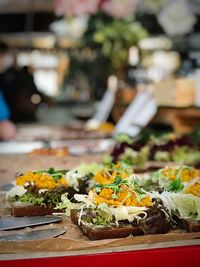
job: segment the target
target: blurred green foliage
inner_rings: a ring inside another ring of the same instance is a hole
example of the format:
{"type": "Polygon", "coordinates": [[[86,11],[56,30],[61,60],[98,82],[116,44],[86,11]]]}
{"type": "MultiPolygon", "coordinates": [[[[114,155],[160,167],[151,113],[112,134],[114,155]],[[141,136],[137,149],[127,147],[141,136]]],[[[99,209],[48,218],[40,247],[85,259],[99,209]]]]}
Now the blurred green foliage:
{"type": "Polygon", "coordinates": [[[148,32],[143,27],[139,21],[135,21],[134,17],[126,19],[120,19],[118,20],[114,19],[109,22],[102,20],[98,19],[95,23],[96,27],[96,31],[93,34],[93,41],[100,45],[100,49],[102,56],[106,57],[106,58],[110,59],[112,66],[113,70],[117,70],[121,68],[128,63],[128,51],[131,46],[136,45],[142,39],[148,36],[148,32]]]}
{"type": "Polygon", "coordinates": [[[69,50],[70,62],[70,69],[65,81],[68,84],[72,84],[76,87],[83,87],[80,77],[85,76],[88,83],[94,93],[94,98],[101,98],[107,86],[107,79],[109,75],[113,74],[117,75],[121,79],[127,79],[128,58],[128,54],[130,46],[136,45],[142,39],[148,36],[148,32],[139,21],[136,20],[134,16],[124,19],[115,19],[103,13],[98,13],[91,16],[89,20],[88,28],[81,41],[79,47],[73,48],[69,50]]]}

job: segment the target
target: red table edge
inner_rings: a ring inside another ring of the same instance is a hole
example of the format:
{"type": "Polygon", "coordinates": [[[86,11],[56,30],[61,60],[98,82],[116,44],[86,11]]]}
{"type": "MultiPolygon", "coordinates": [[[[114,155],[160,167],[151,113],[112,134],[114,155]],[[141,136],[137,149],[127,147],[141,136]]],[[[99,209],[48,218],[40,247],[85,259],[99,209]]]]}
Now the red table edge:
{"type": "Polygon", "coordinates": [[[92,266],[99,267],[106,263],[106,266],[111,265],[115,267],[122,266],[130,266],[130,264],[138,265],[141,267],[151,264],[155,267],[169,267],[169,265],[175,266],[188,267],[196,266],[199,260],[200,250],[200,245],[193,245],[191,246],[182,246],[178,247],[153,249],[139,250],[130,251],[122,252],[100,253],[95,254],[81,255],[48,257],[40,258],[23,259],[1,260],[0,262],[0,266],[5,267],[41,267],[50,267],[57,266],[61,267],[68,266],[85,266],[89,267],[92,266]]]}

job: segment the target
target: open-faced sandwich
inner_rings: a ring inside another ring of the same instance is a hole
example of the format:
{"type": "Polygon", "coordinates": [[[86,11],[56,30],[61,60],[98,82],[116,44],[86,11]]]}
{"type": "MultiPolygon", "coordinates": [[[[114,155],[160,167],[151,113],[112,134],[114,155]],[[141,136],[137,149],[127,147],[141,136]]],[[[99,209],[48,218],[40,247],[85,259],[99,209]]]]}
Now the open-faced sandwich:
{"type": "Polygon", "coordinates": [[[134,166],[136,172],[143,172],[160,169],[167,165],[176,163],[177,164],[183,164],[198,167],[200,166],[200,157],[199,144],[196,139],[188,135],[176,135],[173,133],[167,133],[169,134],[164,134],[158,137],[154,134],[144,138],[140,137],[136,140],[124,134],[122,135],[116,136],[116,140],[115,145],[110,156],[113,162],[123,159],[129,160],[134,166]]]}
{"type": "Polygon", "coordinates": [[[162,234],[175,229],[190,232],[200,231],[200,194],[199,171],[193,168],[185,166],[181,166],[174,168],[165,168],[151,175],[141,176],[135,175],[132,168],[124,162],[119,162],[116,164],[111,164],[107,165],[97,173],[93,178],[95,182],[87,195],[79,194],[74,194],[74,199],[80,203],[80,206],[74,207],[69,205],[70,201],[66,202],[66,208],[71,210],[71,219],[90,240],[127,237],[148,234],[162,234]]]}
{"type": "Polygon", "coordinates": [[[200,170],[187,166],[178,166],[176,167],[167,167],[149,175],[142,176],[136,179],[140,187],[149,192],[149,193],[152,198],[155,197],[161,199],[166,208],[174,222],[176,222],[182,228],[183,228],[189,232],[193,232],[200,231],[200,170]]]}
{"type": "Polygon", "coordinates": [[[7,200],[11,205],[11,212],[13,216],[35,216],[51,214],[54,212],[62,211],[62,209],[58,209],[56,208],[61,201],[62,203],[62,197],[67,194],[68,198],[73,200],[73,196],[75,193],[79,193],[83,194],[87,193],[90,187],[90,182],[94,173],[96,168],[98,169],[98,164],[92,164],[88,166],[87,164],[82,164],[74,169],[70,171],[66,170],[55,170],[54,168],[50,168],[47,170],[29,171],[23,174],[18,175],[15,182],[15,186],[7,193],[7,200]]]}
{"type": "Polygon", "coordinates": [[[183,166],[166,167],[154,172],[141,175],[136,175],[136,177],[135,177],[139,184],[142,188],[148,191],[156,191],[161,192],[165,191],[176,192],[184,192],[190,190],[189,188],[195,184],[197,185],[199,183],[200,179],[200,170],[188,166],[182,165],[183,166]]]}
{"type": "Polygon", "coordinates": [[[170,228],[170,218],[168,213],[161,200],[152,197],[144,190],[139,187],[132,175],[132,168],[123,162],[115,164],[111,164],[100,171],[93,177],[96,183],[90,191],[88,195],[75,194],[74,199],[83,203],[81,208],[72,210],[71,213],[71,218],[74,223],[77,224],[84,234],[88,236],[91,240],[126,237],[131,235],[134,236],[146,234],[155,234],[168,232],[170,228]]]}

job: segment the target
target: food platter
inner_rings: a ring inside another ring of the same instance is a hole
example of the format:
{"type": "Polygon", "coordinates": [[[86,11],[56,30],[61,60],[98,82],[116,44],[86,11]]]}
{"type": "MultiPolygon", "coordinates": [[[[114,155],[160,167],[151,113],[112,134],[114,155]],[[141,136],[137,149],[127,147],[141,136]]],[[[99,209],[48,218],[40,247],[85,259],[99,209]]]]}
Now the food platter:
{"type": "MultiPolygon", "coordinates": [[[[94,261],[102,264],[102,254],[107,258],[107,262],[112,262],[114,257],[118,260],[116,266],[127,260],[127,264],[133,261],[138,262],[140,258],[140,265],[143,266],[149,259],[156,260],[160,265],[162,257],[167,257],[167,260],[161,265],[166,266],[174,262],[178,263],[182,262],[182,266],[186,266],[190,258],[191,267],[193,263],[193,259],[197,259],[200,248],[200,233],[188,233],[173,231],[167,234],[142,236],[125,238],[91,241],[78,230],[77,226],[64,219],[59,227],[63,227],[66,231],[63,235],[53,238],[36,241],[24,241],[16,243],[6,242],[0,242],[1,259],[4,266],[9,266],[10,263],[17,265],[24,266],[37,264],[38,260],[44,266],[55,266],[56,262],[63,266],[66,264],[75,264],[80,265],[83,261],[90,267],[94,261]],[[176,253],[176,259],[173,257],[170,258],[171,253],[176,253]],[[51,258],[51,262],[47,262],[47,258],[51,258]]],[[[54,162],[54,166],[71,168],[79,163],[83,158],[70,157],[65,161],[51,157],[46,158],[38,156],[27,157],[27,155],[11,155],[3,156],[2,154],[0,167],[2,176],[1,184],[11,182],[15,173],[21,170],[30,169],[43,168],[50,165],[54,162]]],[[[5,192],[1,192],[1,214],[9,216],[5,207],[5,192]]],[[[44,226],[31,227],[31,230],[35,230],[44,229],[44,226]]],[[[91,158],[84,155],[84,161],[91,162],[91,158]]],[[[54,227],[59,226],[56,223],[54,227]]]]}

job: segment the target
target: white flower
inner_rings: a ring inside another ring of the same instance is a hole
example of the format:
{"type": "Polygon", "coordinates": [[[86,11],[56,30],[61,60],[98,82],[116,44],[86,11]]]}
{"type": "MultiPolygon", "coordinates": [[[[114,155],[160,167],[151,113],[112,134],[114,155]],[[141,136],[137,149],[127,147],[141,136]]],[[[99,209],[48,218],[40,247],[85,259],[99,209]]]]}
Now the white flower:
{"type": "Polygon", "coordinates": [[[164,29],[167,34],[172,35],[182,35],[187,33],[191,31],[196,21],[196,19],[189,9],[188,5],[186,0],[178,0],[176,1],[169,2],[169,3],[158,16],[158,20],[161,25],[164,29]]]}
{"type": "Polygon", "coordinates": [[[87,30],[89,17],[85,15],[83,16],[79,16],[68,19],[67,18],[63,18],[59,20],[54,22],[50,25],[50,29],[58,35],[65,36],[69,38],[71,38],[78,39],[82,37],[86,30],[87,30]]]}

